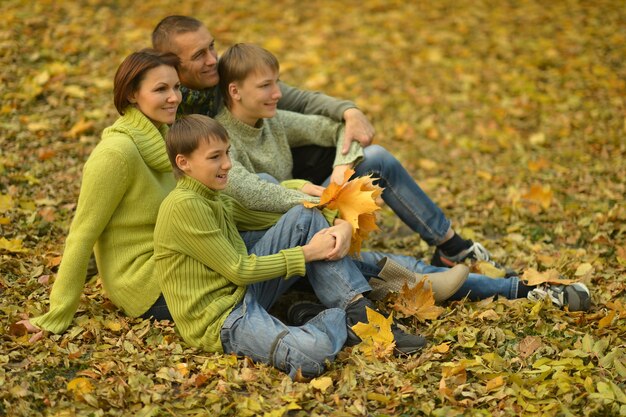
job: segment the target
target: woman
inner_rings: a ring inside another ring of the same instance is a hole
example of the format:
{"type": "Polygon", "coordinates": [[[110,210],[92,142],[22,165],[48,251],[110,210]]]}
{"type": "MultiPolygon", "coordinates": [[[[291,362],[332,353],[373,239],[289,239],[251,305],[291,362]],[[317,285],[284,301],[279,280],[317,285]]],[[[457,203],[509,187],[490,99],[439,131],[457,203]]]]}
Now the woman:
{"type": "Polygon", "coordinates": [[[165,148],[164,138],[168,130],[168,125],[174,122],[181,97],[177,68],[179,61],[176,55],[145,49],[128,56],[118,68],[114,81],[114,104],[120,116],[113,125],[104,130],[101,139],[84,166],[81,188],[76,211],[67,239],[63,258],[50,295],[50,311],[44,315],[20,322],[31,332],[42,330],[61,333],[70,325],[79,303],[91,254],[93,249],[103,287],[111,301],[131,317],[153,317],[157,319],[171,319],[154,275],[154,254],[153,233],[159,206],[163,200],[175,186],[175,181],[165,148]]]}

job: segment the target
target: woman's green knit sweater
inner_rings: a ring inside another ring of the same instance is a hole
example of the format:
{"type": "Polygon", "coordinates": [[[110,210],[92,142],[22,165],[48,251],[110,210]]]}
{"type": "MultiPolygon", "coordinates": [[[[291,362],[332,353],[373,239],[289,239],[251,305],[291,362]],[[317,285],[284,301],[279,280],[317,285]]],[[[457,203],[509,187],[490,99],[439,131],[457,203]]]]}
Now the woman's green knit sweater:
{"type": "Polygon", "coordinates": [[[63,257],[50,297],[50,309],[48,313],[30,320],[35,326],[60,334],[69,326],[77,309],[83,289],[90,256],[94,249],[101,281],[110,300],[128,315],[133,317],[141,315],[151,307],[160,295],[158,283],[154,276],[154,254],[153,233],[159,207],[162,201],[175,186],[175,181],[165,148],[164,137],[168,129],[165,125],[159,130],[138,109],[128,108],[125,114],[103,132],[102,139],[90,156],[84,167],[81,188],[75,215],[66,242],[63,257]]]}

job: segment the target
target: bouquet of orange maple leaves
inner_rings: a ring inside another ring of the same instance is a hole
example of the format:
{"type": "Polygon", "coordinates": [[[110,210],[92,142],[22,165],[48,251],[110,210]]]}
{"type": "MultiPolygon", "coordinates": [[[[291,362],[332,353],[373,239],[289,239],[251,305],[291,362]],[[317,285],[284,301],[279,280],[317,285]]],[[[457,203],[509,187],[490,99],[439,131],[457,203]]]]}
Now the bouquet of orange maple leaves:
{"type": "Polygon", "coordinates": [[[381,196],[383,190],[380,186],[373,184],[374,179],[369,175],[349,180],[355,171],[350,169],[345,172],[343,182],[339,184],[331,182],[322,194],[318,204],[307,202],[303,203],[305,207],[310,208],[316,207],[320,209],[326,208],[338,211],[338,217],[349,222],[353,228],[351,244],[349,251],[351,255],[359,254],[363,240],[373,231],[379,230],[376,224],[375,212],[381,208],[375,201],[381,196]]]}

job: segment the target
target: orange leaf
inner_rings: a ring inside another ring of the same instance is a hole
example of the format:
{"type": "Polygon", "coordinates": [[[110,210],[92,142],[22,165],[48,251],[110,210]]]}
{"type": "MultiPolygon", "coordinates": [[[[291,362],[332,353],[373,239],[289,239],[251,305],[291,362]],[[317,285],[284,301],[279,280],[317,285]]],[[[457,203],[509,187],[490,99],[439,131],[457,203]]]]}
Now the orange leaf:
{"type": "Polygon", "coordinates": [[[542,186],[538,184],[533,184],[528,192],[522,195],[522,198],[530,202],[538,204],[544,209],[549,208],[552,203],[553,197],[553,192],[549,186],[542,186]]]}
{"type": "Polygon", "coordinates": [[[434,295],[431,288],[424,288],[425,280],[423,280],[410,289],[405,282],[400,293],[393,295],[394,303],[391,308],[399,313],[403,317],[415,317],[420,321],[437,319],[442,313],[444,309],[435,305],[434,295]]]}
{"type": "Polygon", "coordinates": [[[522,279],[525,285],[534,286],[545,283],[556,284],[569,285],[578,281],[575,280],[567,279],[560,277],[560,273],[554,269],[549,269],[543,272],[540,272],[532,268],[528,268],[523,274],[522,279]]]}
{"type": "Polygon", "coordinates": [[[504,385],[505,383],[504,379],[502,376],[498,376],[488,381],[486,385],[486,391],[491,391],[500,387],[504,385]]]}
{"type": "Polygon", "coordinates": [[[375,223],[375,217],[374,212],[381,209],[375,201],[382,193],[382,188],[373,184],[373,180],[371,176],[359,177],[349,181],[354,173],[354,170],[346,170],[342,184],[331,183],[323,192],[319,204],[304,202],[304,206],[310,208],[317,207],[321,209],[326,207],[333,210],[338,210],[339,218],[347,221],[353,226],[353,233],[350,250],[350,254],[359,254],[362,242],[367,237],[370,232],[378,229],[375,223]]]}
{"type": "Polygon", "coordinates": [[[610,326],[615,316],[616,311],[614,310],[609,310],[608,314],[600,320],[599,319],[598,327],[600,328],[604,328],[610,326]]]}

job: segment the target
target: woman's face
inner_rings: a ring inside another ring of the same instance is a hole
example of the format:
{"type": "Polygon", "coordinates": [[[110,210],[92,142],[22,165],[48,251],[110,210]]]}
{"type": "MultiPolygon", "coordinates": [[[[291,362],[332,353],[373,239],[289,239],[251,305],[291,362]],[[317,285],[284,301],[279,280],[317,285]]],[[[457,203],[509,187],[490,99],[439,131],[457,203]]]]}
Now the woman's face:
{"type": "Polygon", "coordinates": [[[165,65],[161,65],[147,71],[137,90],[128,100],[137,106],[136,107],[158,127],[164,124],[172,124],[175,120],[177,109],[182,97],[180,90],[180,82],[175,68],[165,65]]]}
{"type": "Polygon", "coordinates": [[[231,112],[240,120],[247,124],[254,126],[259,119],[264,118],[272,118],[276,114],[277,104],[282,95],[278,84],[279,78],[278,72],[268,67],[263,67],[248,75],[242,82],[236,83],[231,83],[230,92],[232,99],[232,105],[231,112]]]}

